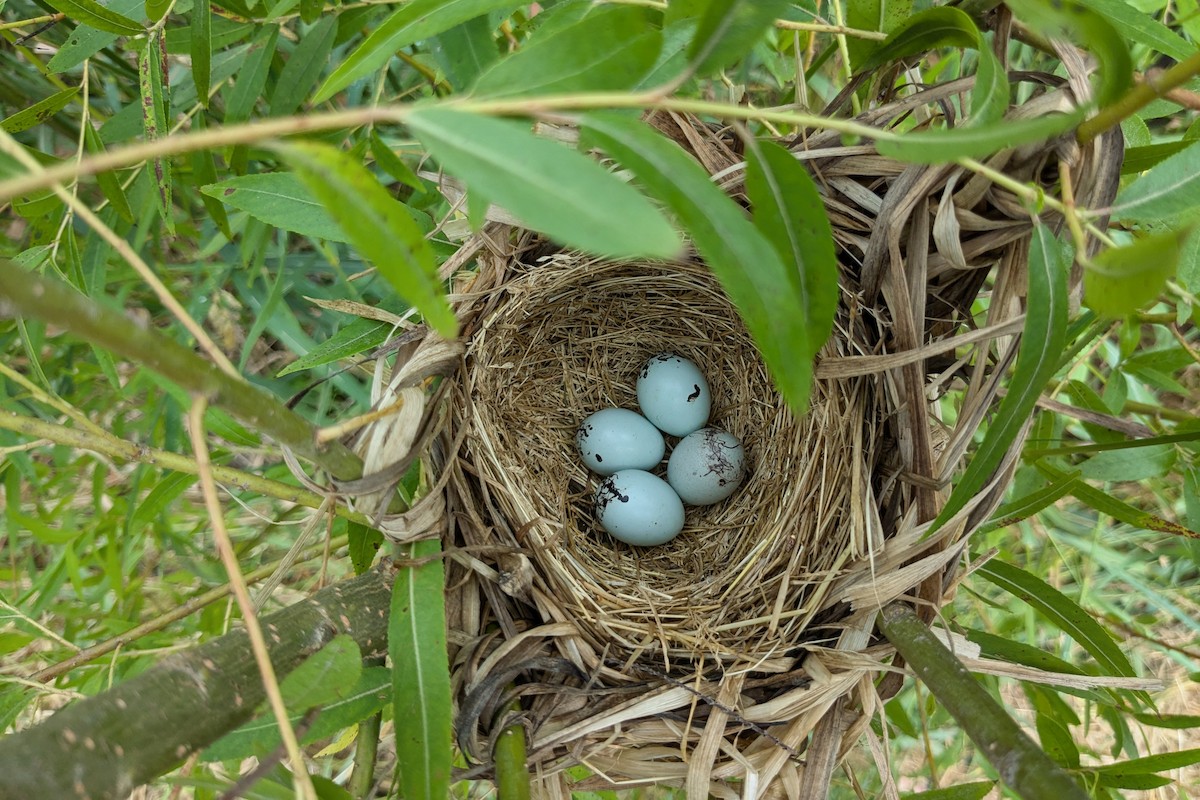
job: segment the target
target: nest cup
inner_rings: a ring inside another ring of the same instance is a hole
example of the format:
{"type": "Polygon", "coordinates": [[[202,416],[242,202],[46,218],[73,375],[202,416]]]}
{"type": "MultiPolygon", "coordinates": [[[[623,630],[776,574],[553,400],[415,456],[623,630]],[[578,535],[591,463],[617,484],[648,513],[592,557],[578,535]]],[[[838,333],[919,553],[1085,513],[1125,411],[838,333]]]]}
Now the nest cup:
{"type": "Polygon", "coordinates": [[[515,522],[547,595],[558,603],[557,614],[576,621],[581,639],[611,660],[644,662],[670,672],[693,669],[696,663],[785,662],[812,616],[810,598],[853,549],[844,515],[859,432],[845,421],[862,419],[858,399],[822,384],[814,394],[810,413],[798,420],[790,413],[775,390],[749,334],[711,272],[698,263],[611,263],[561,254],[531,266],[505,285],[498,309],[483,321],[468,350],[466,360],[472,411],[465,451],[505,519],[515,522]],[[637,408],[635,381],[648,358],[666,350],[695,361],[709,382],[714,402],[709,424],[730,431],[745,443],[748,478],[729,499],[711,506],[689,508],[683,533],[667,545],[642,549],[615,541],[596,524],[592,505],[597,479],[583,466],[573,440],[583,418],[604,407],[637,408]]]}
{"type": "MultiPolygon", "coordinates": [[[[698,261],[611,263],[567,253],[499,215],[464,243],[443,270],[453,284],[463,343],[407,332],[376,407],[400,406],[406,421],[382,420],[361,439],[367,464],[407,463],[424,454],[433,489],[406,515],[381,518],[380,528],[398,542],[440,536],[447,566],[447,623],[458,741],[469,763],[460,777],[492,777],[492,740],[512,724],[524,726],[530,768],[542,796],[567,797],[570,790],[661,783],[683,786],[694,797],[823,796],[834,768],[903,681],[891,645],[874,630],[878,609],[897,598],[913,601],[927,620],[954,590],[965,538],[993,513],[1010,481],[1024,437],[1018,436],[968,506],[930,536],[930,525],[964,463],[1016,357],[1023,317],[1031,218],[1023,201],[958,165],[902,164],[827,131],[809,131],[786,142],[817,181],[834,233],[841,270],[841,302],[832,335],[818,357],[810,411],[793,417],[772,386],[755,347],[713,276],[698,261]],[[665,350],[697,362],[714,391],[711,423],[742,438],[750,473],[735,495],[712,507],[689,509],[684,533],[664,547],[634,548],[614,541],[595,524],[591,504],[594,483],[575,451],[574,434],[586,415],[606,407],[636,408],[635,377],[646,358],[665,350]],[[434,372],[445,376],[431,395],[420,389],[434,372]],[[592,777],[569,780],[568,768],[583,763],[592,777]]],[[[996,154],[987,164],[1020,182],[1047,183],[1068,168],[1080,206],[1106,208],[1115,193],[1122,143],[1115,130],[1080,148],[1068,139],[996,154]]],[[[691,153],[731,197],[744,203],[744,161],[730,132],[690,118],[660,113],[649,121],[691,153]]],[[[951,113],[972,84],[968,78],[899,97],[879,96],[858,119],[879,126],[951,113]]],[[[1068,77],[1013,75],[1034,82],[1033,98],[1009,113],[1016,118],[1062,110],[1089,98],[1086,64],[1078,51],[1062,46],[1068,77]]],[[[835,115],[854,85],[826,111],[835,115]]]]}

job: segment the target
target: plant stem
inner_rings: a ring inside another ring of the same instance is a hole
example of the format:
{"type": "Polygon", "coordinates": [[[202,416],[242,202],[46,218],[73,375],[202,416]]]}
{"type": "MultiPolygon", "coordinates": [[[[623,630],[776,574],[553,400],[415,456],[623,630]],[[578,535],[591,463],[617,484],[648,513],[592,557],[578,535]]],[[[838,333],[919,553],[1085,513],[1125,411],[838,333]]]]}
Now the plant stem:
{"type": "MultiPolygon", "coordinates": [[[[493,753],[497,794],[497,800],[531,800],[531,786],[529,770],[527,762],[527,744],[524,726],[518,720],[503,729],[496,738],[493,753]]],[[[507,707],[509,712],[520,713],[521,707],[519,700],[515,700],[507,707]]]]}
{"type": "Polygon", "coordinates": [[[1087,800],[1088,796],[1072,777],[1039,748],[963,665],[934,635],[908,604],[894,601],[880,610],[879,628],[997,771],[1002,781],[1024,800],[1087,800]]]}
{"type": "MultiPolygon", "coordinates": [[[[382,722],[382,710],[359,722],[355,746],[353,770],[346,787],[348,794],[355,800],[368,800],[375,785],[375,770],[377,763],[379,741],[382,722]]],[[[387,660],[383,657],[364,658],[364,666],[383,666],[387,660]]]]}
{"type": "Polygon", "coordinates": [[[1200,51],[1168,69],[1155,78],[1149,78],[1144,82],[1135,86],[1113,104],[1099,110],[1097,114],[1080,125],[1076,132],[1077,142],[1087,143],[1103,132],[1118,125],[1125,119],[1130,117],[1143,107],[1200,73],[1200,51]]]}
{"type": "MultiPolygon", "coordinates": [[[[118,438],[106,432],[99,434],[19,415],[14,412],[0,411],[0,428],[77,449],[90,451],[126,461],[142,463],[193,475],[199,474],[195,459],[173,452],[144,446],[118,438]]],[[[265,496],[314,509],[321,507],[324,497],[312,491],[225,466],[212,465],[213,476],[222,483],[265,496]]],[[[348,509],[343,504],[334,504],[331,511],[334,515],[368,526],[372,524],[366,516],[348,509]]]]}
{"type": "Polygon", "coordinates": [[[271,396],[244,381],[225,373],[187,348],[152,328],[136,324],[117,311],[99,304],[60,281],[31,273],[4,259],[0,259],[0,316],[19,316],[36,318],[63,328],[86,341],[106,348],[162,375],[195,394],[204,396],[253,430],[266,435],[341,479],[361,478],[362,462],[355,454],[339,442],[317,443],[315,427],[271,396]]]}
{"type": "MultiPolygon", "coordinates": [[[[168,657],[155,666],[101,694],[70,705],[33,728],[0,738],[0,800],[29,800],[33,798],[87,798],[91,800],[126,797],[134,788],[164,773],[251,718],[264,697],[264,688],[243,629],[168,657]]],[[[261,620],[271,634],[267,646],[274,666],[281,676],[289,672],[339,634],[349,634],[367,655],[386,653],[387,617],[395,568],[389,562],[355,579],[336,584],[261,620]]]]}
{"type": "MultiPolygon", "coordinates": [[[[31,681],[46,682],[133,642],[142,637],[165,628],[170,624],[186,617],[228,596],[233,589],[229,582],[187,600],[169,611],[154,617],[116,636],[81,650],[75,654],[32,675],[31,681]]],[[[281,564],[280,560],[262,566],[245,574],[245,579],[248,584],[270,577],[281,564]]],[[[305,549],[296,560],[297,564],[322,555],[326,546],[324,542],[305,549]]],[[[347,545],[349,536],[343,535],[330,542],[331,548],[336,549],[347,545]]]]}

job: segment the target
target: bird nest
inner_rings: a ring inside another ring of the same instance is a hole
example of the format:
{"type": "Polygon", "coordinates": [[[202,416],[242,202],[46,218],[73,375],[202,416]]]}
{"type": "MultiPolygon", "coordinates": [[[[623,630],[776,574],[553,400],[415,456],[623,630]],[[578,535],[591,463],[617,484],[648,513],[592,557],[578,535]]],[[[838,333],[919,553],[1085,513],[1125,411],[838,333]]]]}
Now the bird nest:
{"type": "MultiPolygon", "coordinates": [[[[905,165],[829,132],[811,131],[786,142],[817,180],[833,227],[841,270],[841,300],[832,336],[818,355],[810,411],[793,416],[774,388],[752,340],[713,275],[693,256],[670,262],[610,262],[568,252],[500,217],[469,238],[446,267],[464,337],[450,344],[418,329],[405,335],[380,406],[405,398],[399,419],[381,422],[369,441],[425,455],[433,490],[409,514],[380,521],[397,541],[441,535],[447,557],[447,613],[459,742],[470,762],[463,777],[492,776],[490,739],[515,722],[525,726],[533,772],[545,793],[561,797],[569,789],[657,782],[686,786],[690,796],[755,796],[773,785],[787,797],[822,795],[832,769],[899,685],[894,650],[874,629],[877,609],[896,598],[911,598],[929,619],[957,581],[964,539],[992,513],[1008,484],[1023,437],[1018,437],[986,485],[955,518],[930,535],[930,525],[1014,361],[1022,320],[1031,213],[1014,195],[958,165],[905,165]],[[585,416],[604,407],[636,408],[635,375],[647,357],[668,349],[698,363],[713,388],[712,422],[745,442],[749,477],[728,501],[689,510],[683,534],[663,547],[636,548],[614,541],[595,522],[590,501],[596,484],[574,449],[574,433],[585,416]],[[586,764],[592,777],[572,784],[567,769],[586,764]],[[444,376],[430,392],[419,380],[433,372],[444,376]]],[[[1113,197],[1120,139],[1102,138],[1086,149],[1062,142],[998,154],[988,165],[1020,182],[1044,183],[1069,170],[1079,203],[1103,208],[1113,197]]],[[[650,122],[691,152],[729,195],[743,202],[744,163],[736,136],[693,119],[660,112],[650,122]]],[[[971,84],[962,80],[881,104],[858,119],[880,127],[914,115],[944,114],[971,84]]],[[[1014,115],[1061,110],[1087,89],[1086,79],[1038,77],[1039,93],[1014,115]]]]}

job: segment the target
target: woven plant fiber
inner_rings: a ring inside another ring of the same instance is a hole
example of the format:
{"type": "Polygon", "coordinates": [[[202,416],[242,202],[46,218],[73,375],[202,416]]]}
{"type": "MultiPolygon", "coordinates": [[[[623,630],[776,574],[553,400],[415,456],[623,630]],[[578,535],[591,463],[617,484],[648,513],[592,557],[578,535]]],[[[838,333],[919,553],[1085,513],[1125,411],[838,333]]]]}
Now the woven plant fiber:
{"type": "MultiPolygon", "coordinates": [[[[841,270],[840,305],[832,335],[818,356],[809,411],[793,416],[774,388],[755,346],[712,273],[691,253],[669,262],[609,262],[564,250],[497,212],[445,267],[463,332],[460,344],[410,333],[380,406],[418,385],[412,376],[442,372],[418,431],[410,422],[407,442],[425,454],[431,492],[410,514],[381,524],[397,541],[440,535],[446,552],[448,623],[459,743],[470,762],[462,777],[492,777],[491,740],[508,725],[523,725],[538,792],[566,798],[570,790],[658,783],[685,787],[690,797],[823,797],[835,765],[863,734],[902,678],[891,647],[874,629],[879,607],[909,597],[927,618],[954,592],[966,537],[992,514],[1012,476],[1022,435],[968,506],[930,536],[930,527],[996,403],[1020,345],[1031,218],[1026,201],[960,165],[911,165],[884,158],[868,143],[845,143],[837,133],[811,131],[784,141],[815,177],[833,227],[841,270]],[[634,386],[640,365],[662,350],[696,361],[713,389],[712,423],[744,441],[750,470],[743,486],[722,504],[689,510],[683,534],[662,548],[634,548],[615,541],[596,525],[590,502],[597,482],[578,458],[573,436],[585,416],[604,407],[637,408],[634,386]],[[581,763],[591,776],[581,781],[567,770],[581,763]]],[[[1102,208],[1112,201],[1120,135],[1079,148],[1071,140],[1004,152],[987,161],[990,168],[1029,185],[1054,181],[1066,170],[1081,204],[1102,208]]],[[[741,147],[732,130],[661,112],[650,122],[693,154],[730,196],[745,204],[741,147]]],[[[962,80],[897,99],[888,96],[858,118],[881,127],[944,113],[971,84],[962,80]]],[[[1040,77],[1034,98],[1011,113],[1016,116],[1062,110],[1089,89],[1073,78],[1040,77]]],[[[1082,72],[1082,62],[1067,52],[1063,63],[1082,72]]]]}

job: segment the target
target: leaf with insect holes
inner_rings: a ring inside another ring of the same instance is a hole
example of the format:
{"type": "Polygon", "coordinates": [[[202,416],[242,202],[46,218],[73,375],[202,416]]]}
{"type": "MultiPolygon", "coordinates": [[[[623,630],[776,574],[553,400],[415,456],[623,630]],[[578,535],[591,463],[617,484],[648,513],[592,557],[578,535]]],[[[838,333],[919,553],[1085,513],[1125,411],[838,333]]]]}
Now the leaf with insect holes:
{"type": "Polygon", "coordinates": [[[409,546],[409,555],[415,563],[401,568],[395,581],[389,621],[388,646],[392,662],[394,718],[405,723],[396,727],[395,742],[402,795],[409,800],[443,800],[449,796],[452,748],[452,698],[447,657],[444,570],[439,539],[417,542],[409,546]]]}
{"type": "Polygon", "coordinates": [[[383,67],[399,50],[416,42],[428,39],[469,20],[497,10],[511,11],[520,5],[512,0],[412,0],[401,7],[374,29],[363,43],[346,57],[320,87],[313,99],[313,103],[323,102],[351,83],[383,67]]]}
{"type": "Polygon", "coordinates": [[[1191,233],[1192,226],[1138,239],[1131,245],[1106,249],[1085,265],[1084,279],[1085,303],[1099,314],[1116,317],[1136,311],[1155,300],[1165,287],[1167,281],[1175,275],[1184,242],[1191,233]]]}
{"type": "Polygon", "coordinates": [[[747,155],[746,187],[753,211],[753,224],[772,244],[786,269],[795,269],[796,285],[801,303],[800,313],[806,326],[810,356],[814,356],[830,334],[839,299],[838,265],[832,229],[821,197],[814,182],[802,164],[780,145],[767,141],[750,143],[747,155]]]}
{"type": "MultiPolygon", "coordinates": [[[[138,55],[139,85],[144,135],[149,142],[168,135],[169,99],[169,88],[166,84],[167,74],[163,59],[164,51],[161,31],[156,30],[148,37],[138,55]]],[[[169,231],[174,232],[174,223],[172,209],[172,169],[170,159],[161,156],[152,159],[151,164],[156,190],[155,195],[160,216],[169,231]]]]}
{"type": "Polygon", "coordinates": [[[1058,370],[1065,346],[1068,310],[1067,270],[1063,262],[1060,243],[1043,224],[1035,223],[1031,238],[1028,274],[1028,293],[1025,328],[1022,333],[1015,369],[1009,387],[982,441],[930,530],[936,530],[957,513],[985,486],[1003,460],[1010,446],[1025,426],[1045,385],[1058,370]]]}
{"type": "Polygon", "coordinates": [[[413,111],[406,124],[445,169],[463,180],[470,190],[505,208],[525,225],[567,244],[596,254],[617,257],[642,256],[668,258],[679,254],[682,246],[678,235],[662,213],[642,194],[586,156],[562,144],[534,136],[525,124],[451,110],[428,107],[413,111]]]}
{"type": "Polygon", "coordinates": [[[628,6],[614,6],[591,13],[578,22],[543,38],[533,37],[528,45],[496,63],[491,69],[481,75],[471,90],[473,95],[490,97],[523,96],[589,91],[615,91],[631,89],[653,66],[662,47],[662,33],[648,24],[644,9],[628,6]]]}
{"type": "Polygon", "coordinates": [[[803,291],[794,266],[785,265],[770,242],[746,217],[742,209],[712,182],[702,168],[677,145],[641,122],[615,113],[596,113],[583,118],[582,130],[587,140],[605,150],[636,175],[641,184],[673,212],[747,324],[783,397],[797,414],[807,408],[812,372],[812,348],[804,315],[803,291]]]}
{"type": "Polygon", "coordinates": [[[22,132],[42,123],[51,118],[70,103],[79,92],[79,87],[73,87],[58,92],[40,100],[32,105],[7,117],[0,121],[0,129],[10,134],[22,132]]]}
{"type": "Polygon", "coordinates": [[[322,203],[353,244],[379,271],[400,295],[418,309],[429,324],[445,337],[452,338],[457,335],[457,322],[447,302],[438,276],[435,256],[422,231],[402,204],[389,194],[362,164],[331,146],[314,141],[295,141],[277,146],[318,201],[322,203]]]}
{"type": "Polygon", "coordinates": [[[783,0],[709,0],[687,52],[690,64],[698,75],[708,75],[718,72],[741,58],[771,30],[775,19],[786,15],[791,4],[783,0]]]}
{"type": "Polygon", "coordinates": [[[145,33],[145,28],[135,21],[102,5],[94,0],[47,0],[48,5],[73,20],[110,33],[129,36],[145,33]]]}

